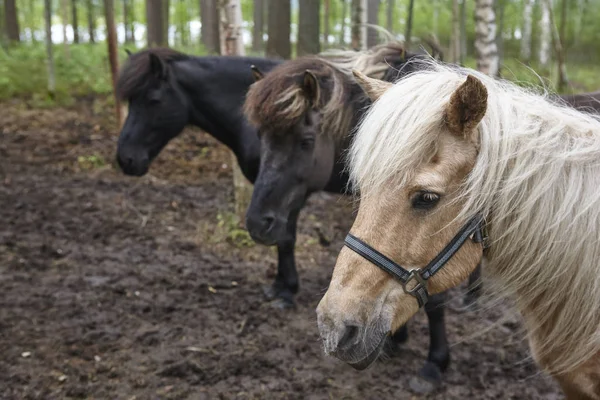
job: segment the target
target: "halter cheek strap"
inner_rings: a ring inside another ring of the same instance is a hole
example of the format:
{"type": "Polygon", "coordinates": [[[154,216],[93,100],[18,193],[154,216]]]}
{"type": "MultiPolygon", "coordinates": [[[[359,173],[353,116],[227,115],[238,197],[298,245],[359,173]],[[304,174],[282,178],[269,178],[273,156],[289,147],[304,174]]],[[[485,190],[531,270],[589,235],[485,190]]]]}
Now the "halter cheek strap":
{"type": "Polygon", "coordinates": [[[360,239],[349,233],[345,239],[345,245],[349,248],[394,277],[397,280],[401,283],[405,292],[415,297],[421,307],[427,303],[429,296],[426,285],[428,279],[437,273],[457,252],[462,247],[466,241],[470,239],[475,243],[481,243],[484,249],[488,248],[484,220],[481,215],[477,215],[470,220],[462,228],[436,257],[423,268],[408,270],[393,261],[360,239]]]}

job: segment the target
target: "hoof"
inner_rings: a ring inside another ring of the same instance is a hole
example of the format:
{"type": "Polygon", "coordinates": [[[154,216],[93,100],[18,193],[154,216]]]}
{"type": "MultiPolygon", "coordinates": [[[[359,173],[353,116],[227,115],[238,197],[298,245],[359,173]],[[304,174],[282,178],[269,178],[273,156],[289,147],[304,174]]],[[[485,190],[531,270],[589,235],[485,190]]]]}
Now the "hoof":
{"type": "Polygon", "coordinates": [[[273,308],[283,310],[292,309],[296,308],[296,305],[293,300],[290,300],[282,298],[277,298],[273,300],[268,304],[273,308]]]}
{"type": "Polygon", "coordinates": [[[272,285],[268,285],[270,286],[264,286],[263,288],[263,292],[267,300],[272,300],[276,298],[277,296],[277,289],[272,285]]]}
{"type": "Polygon", "coordinates": [[[435,391],[441,386],[443,377],[442,372],[439,367],[434,364],[428,361],[423,368],[419,372],[418,376],[414,377],[410,380],[409,385],[412,391],[419,394],[427,394],[435,391]]]}
{"type": "Polygon", "coordinates": [[[295,308],[294,296],[290,290],[280,288],[275,285],[263,287],[263,292],[267,300],[270,301],[270,305],[274,308],[281,309],[286,309],[295,308]]]}

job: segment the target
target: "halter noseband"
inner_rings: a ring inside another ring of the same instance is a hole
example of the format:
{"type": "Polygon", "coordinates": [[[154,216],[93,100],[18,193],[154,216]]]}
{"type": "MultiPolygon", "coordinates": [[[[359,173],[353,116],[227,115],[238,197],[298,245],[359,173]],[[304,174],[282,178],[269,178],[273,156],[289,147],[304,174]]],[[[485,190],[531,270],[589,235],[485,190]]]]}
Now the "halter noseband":
{"type": "Polygon", "coordinates": [[[470,220],[463,227],[444,248],[426,267],[407,270],[355,236],[349,233],[345,239],[345,245],[349,248],[397,279],[402,285],[405,292],[415,297],[418,302],[420,308],[427,303],[429,296],[426,285],[428,279],[437,273],[456,253],[469,238],[475,243],[481,243],[484,249],[488,248],[484,220],[481,215],[477,215],[470,220]],[[409,283],[414,280],[416,284],[412,287],[408,287],[409,283]]]}

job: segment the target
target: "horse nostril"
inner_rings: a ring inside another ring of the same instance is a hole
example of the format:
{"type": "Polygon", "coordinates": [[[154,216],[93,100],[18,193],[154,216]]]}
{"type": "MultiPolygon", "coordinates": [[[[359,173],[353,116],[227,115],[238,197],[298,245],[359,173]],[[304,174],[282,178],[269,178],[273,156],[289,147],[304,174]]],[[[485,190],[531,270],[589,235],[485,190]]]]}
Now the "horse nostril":
{"type": "Polygon", "coordinates": [[[275,222],[275,217],[270,215],[269,215],[262,217],[262,224],[264,228],[265,231],[270,231],[272,228],[275,222]]]}
{"type": "Polygon", "coordinates": [[[344,333],[338,343],[338,349],[344,349],[353,345],[359,333],[359,327],[352,325],[346,325],[344,333]]]}

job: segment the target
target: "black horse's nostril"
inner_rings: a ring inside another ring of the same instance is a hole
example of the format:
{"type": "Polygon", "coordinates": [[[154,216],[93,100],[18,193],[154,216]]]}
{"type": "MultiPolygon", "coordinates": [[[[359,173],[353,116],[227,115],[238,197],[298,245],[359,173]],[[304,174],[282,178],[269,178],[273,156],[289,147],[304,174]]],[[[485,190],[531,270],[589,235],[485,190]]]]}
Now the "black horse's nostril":
{"type": "Polygon", "coordinates": [[[352,325],[346,325],[343,335],[340,339],[337,347],[342,350],[355,344],[357,338],[359,334],[359,327],[352,325]]]}
{"type": "Polygon", "coordinates": [[[268,216],[263,216],[262,221],[262,225],[265,232],[269,232],[273,227],[275,222],[275,217],[270,215],[266,215],[268,216]]]}

